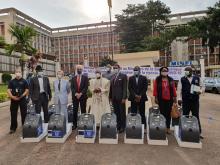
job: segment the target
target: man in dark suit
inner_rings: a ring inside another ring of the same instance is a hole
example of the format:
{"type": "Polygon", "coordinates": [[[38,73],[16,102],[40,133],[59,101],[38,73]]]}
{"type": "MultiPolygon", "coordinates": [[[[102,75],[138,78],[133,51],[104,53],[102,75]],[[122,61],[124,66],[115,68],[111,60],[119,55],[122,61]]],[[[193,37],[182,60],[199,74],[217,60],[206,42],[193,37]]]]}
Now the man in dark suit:
{"type": "Polygon", "coordinates": [[[44,122],[47,123],[48,123],[49,119],[48,110],[48,102],[51,100],[52,96],[51,92],[50,83],[48,77],[46,77],[44,76],[42,67],[39,64],[35,69],[37,73],[37,76],[33,77],[30,82],[30,95],[32,102],[35,106],[36,113],[40,114],[41,110],[41,106],[43,108],[44,116],[44,122]]]}
{"type": "Polygon", "coordinates": [[[88,77],[81,74],[83,69],[82,65],[77,65],[76,68],[77,73],[76,74],[72,79],[71,82],[72,98],[73,104],[73,129],[76,129],[77,127],[77,117],[79,105],[80,105],[81,111],[81,113],[86,113],[87,98],[88,82],[88,77]]]}
{"type": "Polygon", "coordinates": [[[120,66],[117,64],[113,66],[114,74],[112,77],[111,82],[110,88],[110,92],[109,96],[114,108],[114,111],[117,117],[117,129],[119,130],[119,134],[120,133],[124,132],[125,126],[126,117],[126,113],[125,109],[126,109],[125,105],[127,96],[127,76],[124,74],[120,73],[120,66]]]}
{"type": "Polygon", "coordinates": [[[145,108],[145,103],[148,99],[146,94],[148,87],[148,82],[146,77],[140,74],[140,67],[138,66],[137,65],[134,69],[134,75],[129,78],[128,88],[129,90],[129,96],[128,100],[131,101],[131,113],[136,113],[139,111],[140,114],[142,118],[142,124],[144,124],[146,129],[146,125],[145,108]]]}

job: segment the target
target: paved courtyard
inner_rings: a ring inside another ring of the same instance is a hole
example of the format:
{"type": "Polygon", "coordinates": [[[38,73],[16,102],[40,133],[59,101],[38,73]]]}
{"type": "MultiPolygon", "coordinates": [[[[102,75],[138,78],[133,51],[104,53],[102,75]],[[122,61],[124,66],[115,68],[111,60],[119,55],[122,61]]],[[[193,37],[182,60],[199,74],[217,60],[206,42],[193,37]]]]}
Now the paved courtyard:
{"type": "MultiPolygon", "coordinates": [[[[146,143],[146,136],[144,145],[131,145],[123,143],[123,134],[120,134],[118,145],[106,145],[98,144],[98,138],[95,144],[75,144],[75,131],[64,144],[46,144],[45,139],[38,143],[32,143],[24,144],[20,143],[21,126],[14,135],[8,135],[10,122],[9,107],[0,108],[0,165],[30,165],[34,164],[39,165],[90,165],[163,165],[219,165],[220,163],[220,108],[220,95],[208,93],[201,97],[201,119],[203,130],[203,135],[205,138],[203,141],[203,149],[190,149],[178,147],[177,143],[173,135],[168,135],[169,142],[169,146],[151,146],[146,143]]],[[[19,119],[19,125],[20,123],[20,117],[19,119]]]]}

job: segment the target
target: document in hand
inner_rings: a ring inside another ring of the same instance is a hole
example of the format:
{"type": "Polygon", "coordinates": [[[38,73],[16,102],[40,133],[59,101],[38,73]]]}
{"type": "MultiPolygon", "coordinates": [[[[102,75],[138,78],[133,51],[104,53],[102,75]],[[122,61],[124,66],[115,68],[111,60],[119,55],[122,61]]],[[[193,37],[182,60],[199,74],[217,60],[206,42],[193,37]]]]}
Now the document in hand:
{"type": "Polygon", "coordinates": [[[190,94],[191,92],[191,94],[195,94],[202,93],[202,88],[200,86],[194,85],[192,83],[191,88],[190,94]]]}

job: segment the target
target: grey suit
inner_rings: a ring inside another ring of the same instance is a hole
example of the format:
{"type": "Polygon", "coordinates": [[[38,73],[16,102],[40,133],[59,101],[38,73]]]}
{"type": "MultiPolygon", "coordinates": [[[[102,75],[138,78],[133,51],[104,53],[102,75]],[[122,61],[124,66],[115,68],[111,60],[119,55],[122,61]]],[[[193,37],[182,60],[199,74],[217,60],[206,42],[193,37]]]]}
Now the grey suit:
{"type": "Polygon", "coordinates": [[[67,123],[68,121],[67,105],[68,103],[68,95],[70,92],[70,86],[68,81],[66,80],[62,80],[64,79],[58,80],[58,79],[54,81],[54,92],[55,90],[54,99],[54,103],[56,106],[56,113],[60,113],[64,115],[66,118],[67,123]],[[59,80],[60,82],[60,90],[59,87],[59,80]]]}
{"type": "Polygon", "coordinates": [[[36,113],[40,114],[41,110],[41,106],[43,108],[44,114],[44,119],[45,123],[48,123],[49,119],[48,110],[48,101],[51,100],[52,97],[50,85],[48,77],[43,77],[43,84],[44,92],[41,93],[40,90],[40,86],[39,82],[38,77],[33,77],[30,82],[30,97],[32,101],[35,106],[36,113]]]}

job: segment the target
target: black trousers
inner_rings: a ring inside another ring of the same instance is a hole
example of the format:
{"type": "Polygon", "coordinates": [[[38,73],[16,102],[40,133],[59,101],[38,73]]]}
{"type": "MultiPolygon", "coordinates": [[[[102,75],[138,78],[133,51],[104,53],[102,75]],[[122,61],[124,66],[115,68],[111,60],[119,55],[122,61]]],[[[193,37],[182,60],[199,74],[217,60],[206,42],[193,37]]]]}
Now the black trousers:
{"type": "Polygon", "coordinates": [[[116,114],[117,118],[117,128],[118,130],[123,129],[125,129],[126,117],[126,109],[125,111],[126,107],[124,102],[124,104],[120,103],[123,101],[121,100],[114,100],[114,98],[112,102],[114,109],[114,113],[116,114]]]}
{"type": "Polygon", "coordinates": [[[27,102],[25,98],[20,99],[22,100],[17,101],[11,100],[10,110],[11,116],[11,123],[10,130],[14,130],[14,132],[17,128],[17,119],[18,107],[20,107],[21,121],[23,126],[27,112],[27,102]]]}
{"type": "Polygon", "coordinates": [[[35,109],[37,114],[40,114],[41,112],[41,108],[43,108],[44,116],[44,122],[47,123],[48,123],[49,119],[48,110],[48,99],[45,93],[41,93],[43,94],[40,94],[39,100],[35,101],[32,102],[35,104],[35,109]]]}
{"type": "Polygon", "coordinates": [[[195,116],[198,120],[199,125],[200,133],[202,132],[201,127],[201,125],[199,115],[199,100],[193,101],[187,101],[189,100],[185,101],[183,99],[182,107],[183,111],[183,115],[189,115],[190,113],[191,112],[193,116],[195,116]]]}
{"type": "Polygon", "coordinates": [[[138,103],[134,101],[131,101],[131,113],[138,113],[138,111],[141,116],[142,120],[142,124],[144,124],[146,129],[146,122],[145,109],[145,101],[142,101],[138,103]]]}
{"type": "Polygon", "coordinates": [[[166,121],[166,127],[169,128],[170,128],[171,120],[171,113],[173,102],[171,101],[161,100],[160,99],[159,104],[160,113],[165,117],[166,121]]]}
{"type": "Polygon", "coordinates": [[[87,99],[83,99],[77,100],[79,99],[74,99],[73,102],[73,124],[76,128],[77,126],[78,111],[79,105],[80,105],[81,110],[81,114],[86,113],[87,99]]]}

